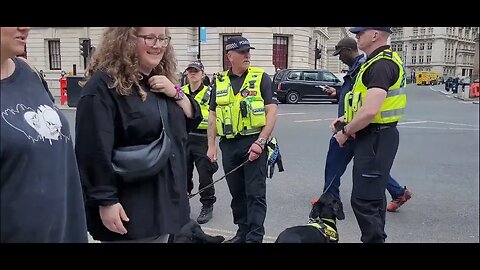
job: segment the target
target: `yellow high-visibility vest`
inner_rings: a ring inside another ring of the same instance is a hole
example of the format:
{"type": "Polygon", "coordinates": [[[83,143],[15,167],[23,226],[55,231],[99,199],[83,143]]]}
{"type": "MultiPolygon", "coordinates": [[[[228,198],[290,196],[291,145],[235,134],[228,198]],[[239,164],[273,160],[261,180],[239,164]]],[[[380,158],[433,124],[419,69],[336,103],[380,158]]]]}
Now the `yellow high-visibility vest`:
{"type": "Polygon", "coordinates": [[[366,70],[376,61],[383,59],[388,59],[394,62],[399,68],[399,76],[396,82],[388,89],[386,97],[380,109],[371,122],[382,124],[396,122],[403,118],[407,102],[405,87],[406,85],[405,71],[403,66],[403,62],[396,52],[386,49],[371,59],[365,62],[361,67],[357,76],[352,90],[345,95],[345,111],[344,118],[347,123],[351,121],[365,100],[368,88],[363,83],[363,76],[366,70]]]}
{"type": "MultiPolygon", "coordinates": [[[[200,92],[196,94],[195,98],[194,98],[198,103],[200,105],[202,117],[202,120],[198,126],[197,129],[207,129],[208,125],[209,107],[211,91],[210,87],[206,86],[204,86],[200,92]]],[[[189,87],[188,83],[187,85],[183,86],[182,89],[186,94],[190,94],[189,87]]]]}
{"type": "Polygon", "coordinates": [[[217,117],[216,122],[218,135],[228,138],[232,138],[239,134],[244,135],[259,134],[266,123],[266,118],[264,101],[261,95],[260,86],[264,70],[259,68],[250,67],[247,74],[244,82],[239,92],[235,95],[231,86],[230,79],[227,71],[222,72],[216,79],[216,115],[217,117]]]}

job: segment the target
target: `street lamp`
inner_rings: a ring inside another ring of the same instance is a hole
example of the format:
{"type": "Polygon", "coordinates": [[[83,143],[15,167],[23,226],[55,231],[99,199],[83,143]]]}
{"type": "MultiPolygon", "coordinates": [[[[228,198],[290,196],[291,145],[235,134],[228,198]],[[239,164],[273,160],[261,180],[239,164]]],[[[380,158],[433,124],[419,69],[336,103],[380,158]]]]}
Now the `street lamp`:
{"type": "MultiPolygon", "coordinates": [[[[405,44],[404,57],[404,65],[405,73],[407,73],[407,56],[408,48],[408,44],[405,44]]],[[[410,80],[412,81],[414,80],[414,76],[412,72],[410,75],[410,80]]]]}

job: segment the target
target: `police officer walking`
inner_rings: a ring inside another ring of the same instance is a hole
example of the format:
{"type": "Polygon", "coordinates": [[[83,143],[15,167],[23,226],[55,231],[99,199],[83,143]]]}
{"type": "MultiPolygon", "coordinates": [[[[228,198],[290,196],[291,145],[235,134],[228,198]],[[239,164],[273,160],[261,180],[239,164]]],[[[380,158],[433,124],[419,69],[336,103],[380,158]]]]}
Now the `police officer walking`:
{"type": "Polygon", "coordinates": [[[389,35],[393,31],[388,27],[354,27],[349,30],[356,35],[358,48],[367,54],[366,62],[361,66],[352,90],[345,97],[345,115],[333,121],[330,127],[339,145],[344,145],[351,136],[355,136],[354,153],[353,184],[351,199],[351,204],[362,234],[361,241],[365,243],[384,243],[387,236],[385,232],[386,199],[385,192],[391,168],[395,158],[399,143],[399,134],[396,127],[397,123],[403,116],[407,101],[405,91],[406,79],[402,61],[396,52],[391,51],[387,43],[389,35]],[[348,123],[338,133],[335,127],[338,121],[348,123]]]}
{"type": "MultiPolygon", "coordinates": [[[[187,79],[188,84],[181,88],[186,94],[190,94],[198,103],[200,106],[203,119],[197,128],[192,130],[188,135],[187,148],[187,191],[190,195],[194,187],[193,176],[194,164],[196,166],[199,178],[199,191],[213,182],[212,176],[218,169],[217,161],[211,162],[207,155],[208,142],[207,137],[207,133],[210,97],[211,93],[210,88],[202,83],[204,79],[204,67],[201,62],[196,61],[189,64],[186,69],[187,79]]],[[[200,193],[200,201],[202,204],[202,208],[197,220],[198,224],[203,224],[207,222],[212,218],[213,212],[213,205],[216,201],[214,185],[212,185],[200,193]]]]}
{"type": "Polygon", "coordinates": [[[266,183],[267,153],[265,145],[274,128],[277,112],[277,101],[273,95],[272,82],[268,75],[260,68],[250,67],[250,49],[254,49],[245,37],[233,37],[227,40],[225,50],[232,67],[217,76],[212,92],[208,125],[208,156],[214,162],[217,158],[217,151],[215,141],[217,133],[220,137],[219,145],[222,152],[223,169],[227,174],[248,160],[243,167],[234,171],[226,177],[227,182],[232,198],[231,204],[234,222],[238,227],[235,237],[224,242],[231,243],[261,243],[265,234],[264,223],[267,208],[266,201],[266,183]]]}

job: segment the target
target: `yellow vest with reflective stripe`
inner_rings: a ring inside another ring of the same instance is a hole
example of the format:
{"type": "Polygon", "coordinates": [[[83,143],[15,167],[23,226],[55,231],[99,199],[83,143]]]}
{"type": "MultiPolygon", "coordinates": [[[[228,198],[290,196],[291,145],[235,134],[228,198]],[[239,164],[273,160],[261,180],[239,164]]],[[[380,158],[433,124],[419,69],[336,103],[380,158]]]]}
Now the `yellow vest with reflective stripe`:
{"type": "Polygon", "coordinates": [[[217,118],[216,120],[217,132],[219,136],[224,136],[227,138],[232,138],[239,134],[244,135],[248,135],[260,133],[263,127],[266,123],[265,107],[263,97],[262,99],[260,88],[261,80],[264,70],[259,68],[249,67],[245,80],[239,92],[235,95],[233,91],[227,71],[222,72],[216,79],[216,114],[217,118]]]}
{"type": "MultiPolygon", "coordinates": [[[[202,90],[201,89],[199,93],[197,93],[194,99],[197,101],[201,108],[202,120],[198,126],[197,129],[207,129],[208,125],[209,107],[210,97],[211,91],[209,87],[205,86],[204,86],[202,90]]],[[[190,94],[189,87],[189,85],[186,85],[182,87],[182,89],[186,94],[190,94]]]]}
{"type": "Polygon", "coordinates": [[[368,68],[376,61],[383,59],[388,59],[394,62],[399,68],[399,76],[396,82],[388,89],[386,98],[382,104],[380,109],[371,122],[383,124],[396,122],[403,118],[407,101],[405,89],[406,84],[405,71],[403,67],[403,62],[396,52],[392,52],[390,49],[386,49],[371,59],[365,62],[361,67],[355,81],[352,91],[348,92],[345,97],[345,112],[344,117],[346,122],[350,122],[364,102],[367,94],[367,88],[363,83],[363,75],[368,68]]]}

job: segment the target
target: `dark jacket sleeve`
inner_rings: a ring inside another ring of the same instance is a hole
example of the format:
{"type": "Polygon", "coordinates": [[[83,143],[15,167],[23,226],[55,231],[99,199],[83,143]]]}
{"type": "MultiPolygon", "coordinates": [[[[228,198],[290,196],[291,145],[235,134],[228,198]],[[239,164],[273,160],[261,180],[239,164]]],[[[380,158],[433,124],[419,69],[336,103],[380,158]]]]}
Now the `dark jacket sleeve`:
{"type": "Polygon", "coordinates": [[[108,99],[107,86],[105,81],[98,76],[94,76],[87,84],[83,90],[83,94],[77,106],[76,121],[76,139],[75,150],[81,179],[85,195],[86,203],[92,205],[111,205],[118,202],[116,183],[111,161],[111,156],[114,143],[114,130],[115,108],[112,100],[108,99]]]}
{"type": "Polygon", "coordinates": [[[201,108],[200,107],[196,100],[190,95],[189,94],[185,94],[185,95],[190,101],[192,105],[192,114],[193,112],[192,118],[185,117],[187,118],[184,119],[186,119],[187,133],[194,129],[198,127],[198,126],[202,120],[201,108]]]}

